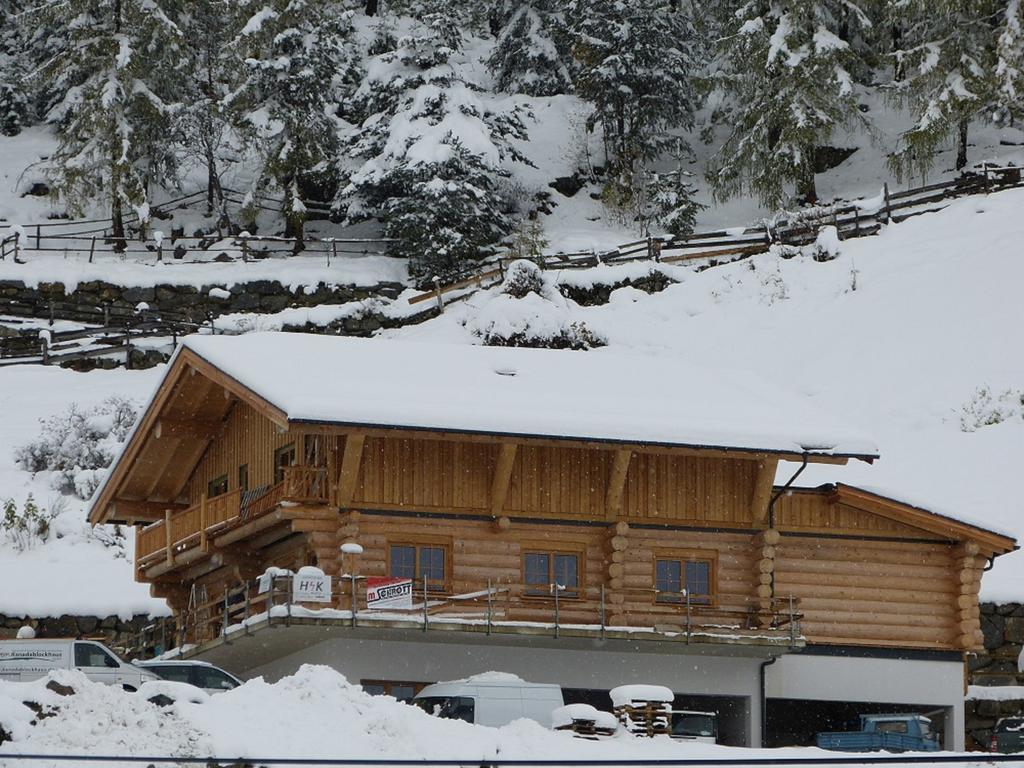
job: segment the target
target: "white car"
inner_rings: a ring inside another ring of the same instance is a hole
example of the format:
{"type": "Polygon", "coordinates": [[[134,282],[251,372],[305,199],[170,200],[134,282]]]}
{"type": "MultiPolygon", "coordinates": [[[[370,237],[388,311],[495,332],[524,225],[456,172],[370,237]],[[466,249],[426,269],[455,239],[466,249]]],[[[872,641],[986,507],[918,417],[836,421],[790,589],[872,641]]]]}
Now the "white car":
{"type": "Polygon", "coordinates": [[[242,681],[224,670],[207,662],[192,660],[155,660],[135,661],[135,665],[166,680],[189,684],[211,694],[233,689],[241,685],[242,681]]]}
{"type": "Polygon", "coordinates": [[[127,690],[134,691],[147,681],[160,679],[155,673],[123,661],[111,650],[99,642],[68,639],[19,639],[0,641],[0,680],[27,682],[46,676],[50,671],[60,669],[77,669],[95,682],[113,685],[120,685],[127,690]]]}
{"type": "Polygon", "coordinates": [[[552,713],[565,705],[560,686],[553,684],[530,683],[505,673],[485,673],[463,680],[437,683],[427,686],[417,693],[412,703],[429,713],[442,718],[463,720],[472,723],[494,727],[499,727],[521,718],[532,719],[546,728],[553,727],[552,713]]]}

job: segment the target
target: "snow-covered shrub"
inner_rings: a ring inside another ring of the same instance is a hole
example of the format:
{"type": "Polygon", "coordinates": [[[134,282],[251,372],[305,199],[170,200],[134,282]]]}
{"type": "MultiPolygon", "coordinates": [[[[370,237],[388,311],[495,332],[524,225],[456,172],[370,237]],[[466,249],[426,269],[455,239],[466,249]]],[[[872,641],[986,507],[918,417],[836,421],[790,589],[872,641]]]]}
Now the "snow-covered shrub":
{"type": "Polygon", "coordinates": [[[505,92],[526,94],[532,96],[550,96],[570,92],[571,85],[569,41],[563,15],[558,12],[558,4],[548,0],[523,0],[502,28],[494,49],[487,63],[495,78],[497,89],[505,92]]]}
{"type": "Polygon", "coordinates": [[[19,551],[24,551],[46,541],[51,534],[51,522],[58,513],[39,508],[31,494],[29,494],[20,511],[12,498],[3,503],[3,514],[0,523],[5,538],[19,551]]]}
{"type": "Polygon", "coordinates": [[[1007,390],[1001,393],[994,394],[989,386],[984,385],[977,388],[970,400],[960,408],[960,424],[963,432],[973,432],[980,428],[1011,420],[1024,418],[1024,390],[1007,390]]]}
{"type": "Polygon", "coordinates": [[[607,341],[587,327],[584,322],[574,319],[572,311],[576,304],[561,294],[553,280],[531,261],[521,260],[512,263],[507,269],[504,282],[490,301],[482,305],[466,323],[467,328],[486,346],[521,347],[583,350],[606,345],[607,341]]]}
{"type": "Polygon", "coordinates": [[[136,403],[116,396],[108,398],[93,408],[81,411],[73,402],[64,412],[41,420],[41,433],[38,439],[16,449],[14,458],[22,468],[33,473],[47,471],[54,472],[53,483],[55,488],[64,492],[72,492],[84,499],[89,499],[102,480],[120,444],[124,442],[138,415],[136,403]]]}
{"type": "Polygon", "coordinates": [[[810,252],[813,259],[817,262],[822,262],[831,261],[838,257],[840,253],[840,241],[837,228],[833,225],[828,225],[820,229],[815,241],[811,247],[810,252]]]}
{"type": "Polygon", "coordinates": [[[535,264],[524,259],[520,259],[511,263],[506,269],[504,280],[501,288],[501,292],[516,299],[523,299],[531,292],[541,295],[544,289],[544,278],[542,270],[535,264]]]}

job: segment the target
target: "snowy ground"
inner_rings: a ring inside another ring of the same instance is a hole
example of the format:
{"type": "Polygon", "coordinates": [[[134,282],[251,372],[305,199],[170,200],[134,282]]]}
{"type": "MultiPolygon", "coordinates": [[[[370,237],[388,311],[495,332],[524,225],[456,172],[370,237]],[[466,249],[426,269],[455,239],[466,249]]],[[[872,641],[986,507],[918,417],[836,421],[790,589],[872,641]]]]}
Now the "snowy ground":
{"type": "MultiPolygon", "coordinates": [[[[838,755],[811,748],[756,750],[620,735],[600,741],[577,740],[568,733],[550,731],[531,721],[520,720],[498,729],[436,718],[386,696],[371,696],[347,682],[341,674],[327,667],[304,666],[294,675],[269,686],[260,678],[196,704],[180,699],[165,709],[148,702],[144,696],[89,682],[75,673],[54,673],[60,683],[72,686],[78,693],[65,698],[45,689],[45,680],[34,683],[0,683],[0,723],[14,738],[0,748],[0,765],[5,754],[220,756],[226,758],[348,759],[462,760],[471,765],[503,760],[674,760],[723,758],[777,761],[790,758],[802,765],[815,765],[815,758],[838,755]],[[22,702],[35,700],[55,713],[31,726],[34,715],[22,702]]],[[[58,762],[31,762],[33,766],[50,766],[58,762]]],[[[174,688],[164,683],[161,689],[173,693],[174,688]]]]}
{"type": "Polygon", "coordinates": [[[0,367],[0,503],[11,497],[21,507],[29,493],[42,508],[61,511],[54,523],[54,532],[49,541],[20,552],[0,533],[0,572],[17,575],[17,588],[0,589],[0,614],[54,617],[64,614],[132,617],[136,614],[167,615],[165,602],[149,597],[148,585],[135,584],[131,559],[134,549],[132,528],[122,529],[126,538],[118,539],[112,526],[91,530],[85,521],[84,503],[73,496],[62,495],[52,489],[50,472],[32,476],[15,465],[13,450],[38,436],[40,419],[61,411],[72,401],[87,408],[114,394],[142,401],[154,384],[160,371],[95,371],[84,375],[63,369],[32,365],[0,367]]]}

